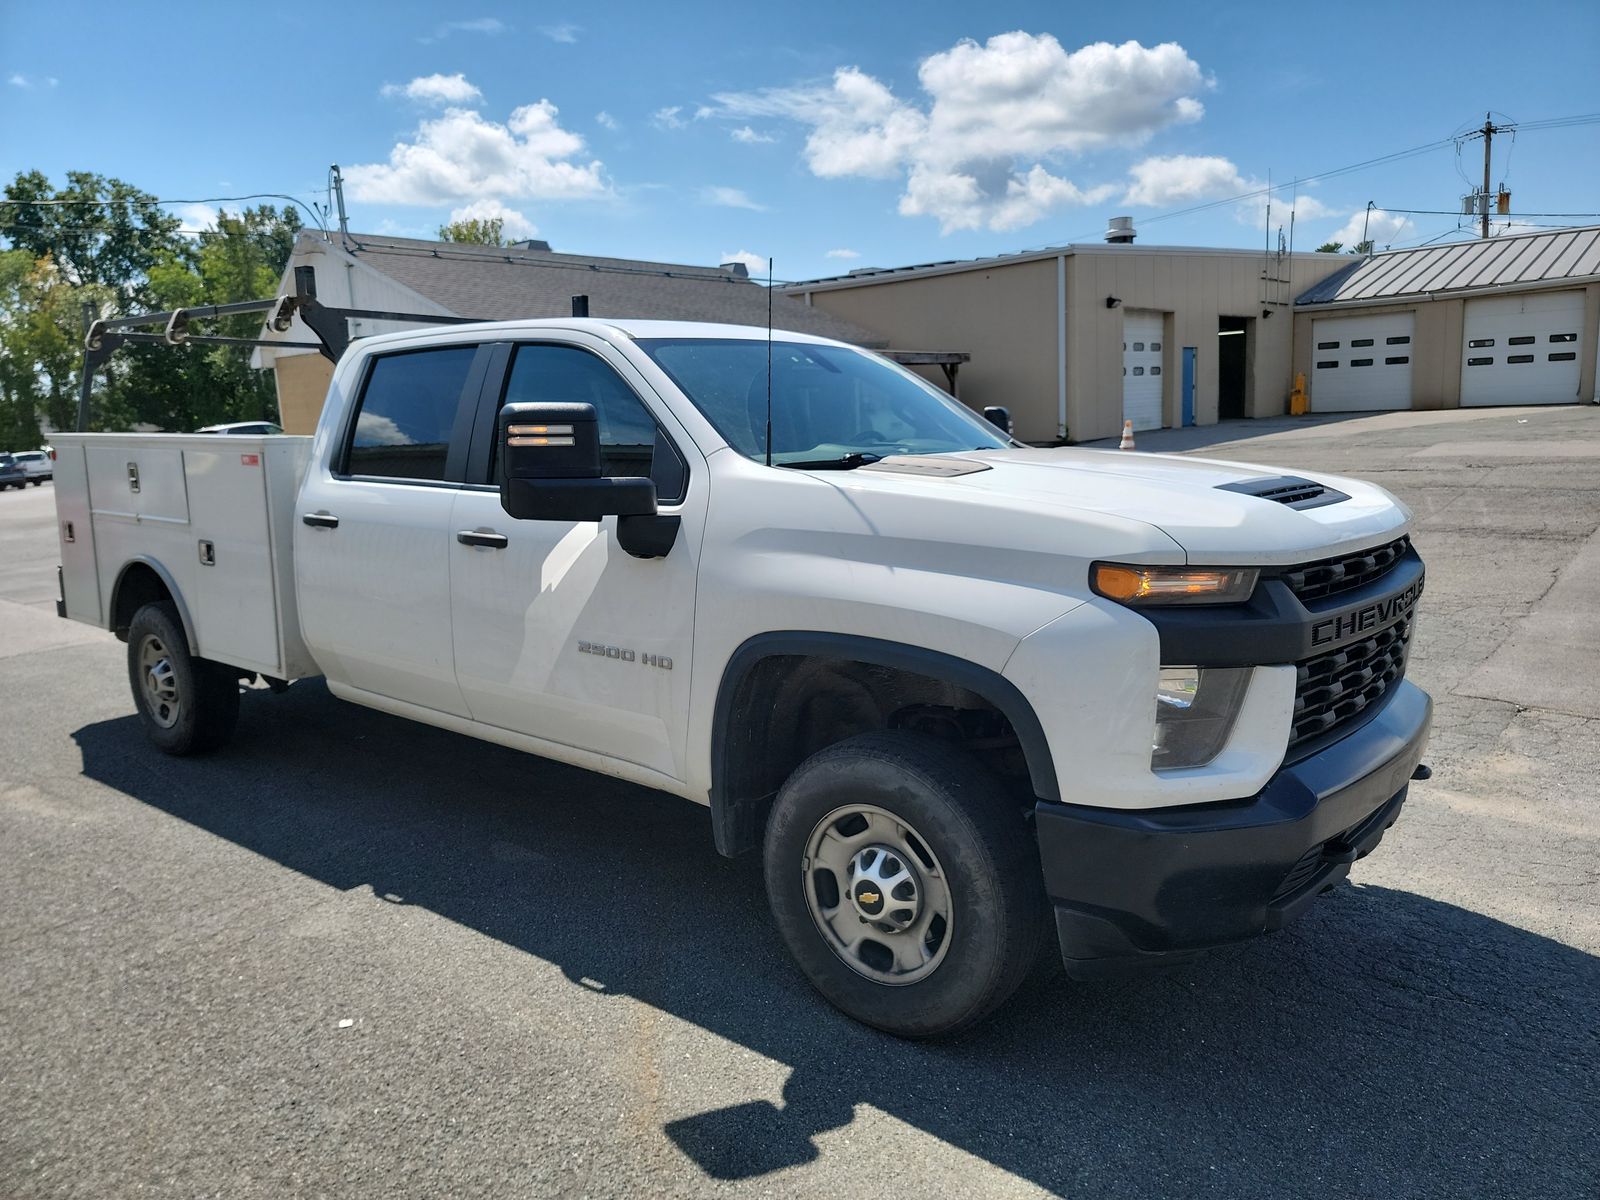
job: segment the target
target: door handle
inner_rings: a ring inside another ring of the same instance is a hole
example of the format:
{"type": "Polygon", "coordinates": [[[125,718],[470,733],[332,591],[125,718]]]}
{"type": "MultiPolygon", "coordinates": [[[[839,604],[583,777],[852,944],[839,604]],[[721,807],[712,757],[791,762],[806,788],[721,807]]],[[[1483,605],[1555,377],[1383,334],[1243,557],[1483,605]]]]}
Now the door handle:
{"type": "Polygon", "coordinates": [[[491,531],[469,530],[460,530],[456,536],[456,540],[461,544],[469,546],[494,549],[505,549],[509,543],[507,535],[491,531]]]}
{"type": "Polygon", "coordinates": [[[316,513],[305,513],[302,517],[303,524],[312,527],[333,529],[339,526],[339,518],[331,514],[318,512],[316,513]]]}

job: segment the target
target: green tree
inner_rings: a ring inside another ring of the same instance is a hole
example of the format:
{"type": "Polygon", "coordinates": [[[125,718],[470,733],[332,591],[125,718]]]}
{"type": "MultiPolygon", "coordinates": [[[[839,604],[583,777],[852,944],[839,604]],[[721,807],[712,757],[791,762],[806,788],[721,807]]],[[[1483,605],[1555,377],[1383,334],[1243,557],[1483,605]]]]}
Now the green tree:
{"type": "Polygon", "coordinates": [[[1343,243],[1339,241],[1329,241],[1320,245],[1316,248],[1316,252],[1321,253],[1339,253],[1343,248],[1343,243]]]}
{"type": "MultiPolygon", "coordinates": [[[[254,208],[237,215],[219,214],[216,225],[192,238],[180,234],[180,222],[160,208],[154,197],[124,182],[85,172],[69,172],[65,188],[53,189],[48,178],[36,171],[19,173],[0,198],[0,233],[11,245],[0,271],[0,334],[4,360],[0,391],[0,429],[15,429],[14,440],[43,414],[54,428],[73,428],[81,364],[83,305],[89,302],[99,316],[271,297],[275,292],[301,224],[293,209],[254,208]]],[[[249,347],[165,346],[129,343],[112,355],[94,395],[92,424],[101,429],[127,428],[135,424],[180,430],[228,420],[271,418],[276,412],[271,375],[249,368],[249,347]]],[[[198,324],[194,332],[253,338],[261,328],[259,315],[198,324]]]]}
{"type": "Polygon", "coordinates": [[[1360,241],[1353,245],[1348,252],[1350,255],[1363,256],[1370,255],[1374,249],[1374,241],[1369,239],[1368,240],[1360,241]]]}
{"type": "Polygon", "coordinates": [[[438,228],[438,236],[442,241],[497,246],[506,245],[503,235],[503,218],[496,217],[487,219],[473,218],[453,221],[438,228]]]}

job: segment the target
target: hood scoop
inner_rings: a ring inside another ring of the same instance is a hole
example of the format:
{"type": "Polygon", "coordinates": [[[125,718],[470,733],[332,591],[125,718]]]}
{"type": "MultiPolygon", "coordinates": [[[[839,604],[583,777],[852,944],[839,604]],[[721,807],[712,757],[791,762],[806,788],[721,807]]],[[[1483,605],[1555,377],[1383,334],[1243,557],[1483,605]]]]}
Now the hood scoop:
{"type": "Polygon", "coordinates": [[[858,469],[862,471],[869,471],[908,474],[926,477],[954,477],[993,469],[987,464],[969,459],[931,455],[891,455],[858,469]]]}
{"type": "Polygon", "coordinates": [[[1276,476],[1219,485],[1217,490],[1225,490],[1251,496],[1281,504],[1294,509],[1309,509],[1338,503],[1350,499],[1348,495],[1310,480],[1293,476],[1276,476]]]}

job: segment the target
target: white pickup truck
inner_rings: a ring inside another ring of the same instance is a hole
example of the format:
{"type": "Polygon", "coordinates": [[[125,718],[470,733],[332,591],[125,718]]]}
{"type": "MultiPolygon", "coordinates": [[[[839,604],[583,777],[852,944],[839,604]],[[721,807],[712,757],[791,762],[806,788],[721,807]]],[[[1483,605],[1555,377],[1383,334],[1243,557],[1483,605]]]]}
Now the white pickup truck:
{"type": "Polygon", "coordinates": [[[773,918],[803,972],[826,998],[859,1020],[907,1036],[965,1028],[1006,1000],[1054,936],[1069,973],[1083,979],[1176,959],[1283,926],[1379,842],[1421,767],[1432,701],[1403,676],[1424,569],[1408,538],[1409,511],[1376,485],[1190,458],[1022,445],[907,370],[853,347],[799,334],[697,324],[569,319],[507,322],[380,336],[356,342],[338,365],[314,438],[64,434],[56,438],[62,613],[126,638],[131,689],[150,739],[173,755],[216,749],[231,735],[243,681],[322,677],[339,698],[657,788],[708,805],[717,849],[730,855],[761,848],[773,918]]]}

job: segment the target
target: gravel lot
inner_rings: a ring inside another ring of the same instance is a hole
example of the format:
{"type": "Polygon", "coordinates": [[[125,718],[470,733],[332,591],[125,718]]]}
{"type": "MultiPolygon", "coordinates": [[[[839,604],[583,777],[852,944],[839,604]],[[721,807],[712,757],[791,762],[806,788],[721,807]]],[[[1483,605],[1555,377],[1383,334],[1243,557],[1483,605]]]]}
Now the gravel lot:
{"type": "Polygon", "coordinates": [[[1098,986],[1039,979],[991,1024],[955,1043],[907,1045],[852,1024],[810,995],[769,928],[757,861],[718,858],[703,810],[661,795],[342,704],[316,682],[246,696],[239,738],[215,758],[169,761],[145,744],[132,711],[120,642],[56,617],[52,488],[0,494],[0,914],[0,1196],[74,1197],[559,1195],[972,1196],[1597,1195],[1600,1179],[1600,410],[1584,407],[1246,423],[1142,437],[1140,446],[1361,475],[1387,485],[1413,507],[1430,572],[1412,675],[1437,698],[1432,782],[1415,785],[1402,821],[1352,878],[1287,931],[1154,978],[1098,986]]]}

